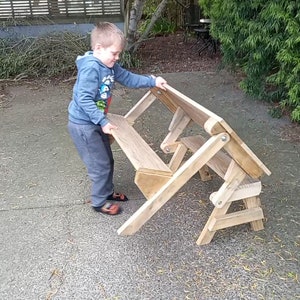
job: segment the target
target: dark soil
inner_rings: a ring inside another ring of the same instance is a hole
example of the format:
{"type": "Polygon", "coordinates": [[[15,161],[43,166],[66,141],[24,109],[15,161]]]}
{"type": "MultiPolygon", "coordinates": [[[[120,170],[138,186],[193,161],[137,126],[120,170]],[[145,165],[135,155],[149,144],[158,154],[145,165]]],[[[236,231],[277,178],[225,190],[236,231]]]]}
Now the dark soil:
{"type": "MultiPolygon", "coordinates": [[[[157,75],[166,73],[187,72],[203,71],[208,72],[216,71],[220,66],[221,62],[221,55],[218,48],[215,54],[211,49],[207,49],[199,55],[197,50],[203,46],[203,44],[197,42],[196,36],[190,36],[187,41],[184,41],[184,36],[183,32],[179,32],[171,35],[153,37],[144,42],[137,51],[137,56],[140,62],[140,67],[130,69],[133,71],[142,74],[153,74],[157,75]]],[[[282,133],[282,139],[288,141],[299,143],[300,141],[300,126],[296,123],[291,123],[285,127],[282,133]]]]}
{"type": "Polygon", "coordinates": [[[139,73],[151,73],[155,74],[166,73],[184,72],[203,71],[215,71],[219,64],[220,64],[221,58],[219,51],[217,53],[213,53],[212,49],[208,48],[199,55],[198,50],[203,44],[197,42],[196,37],[190,36],[185,42],[183,32],[178,32],[178,33],[166,36],[159,36],[151,38],[144,42],[137,51],[138,60],[139,59],[142,65],[138,68],[133,68],[132,70],[139,73]]]}

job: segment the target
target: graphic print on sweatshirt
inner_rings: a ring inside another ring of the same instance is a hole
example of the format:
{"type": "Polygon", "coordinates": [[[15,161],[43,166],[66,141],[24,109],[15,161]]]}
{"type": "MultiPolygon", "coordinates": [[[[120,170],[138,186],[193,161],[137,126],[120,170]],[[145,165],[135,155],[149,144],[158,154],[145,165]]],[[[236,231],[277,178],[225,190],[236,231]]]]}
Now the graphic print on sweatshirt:
{"type": "Polygon", "coordinates": [[[114,81],[114,75],[109,75],[104,77],[101,84],[99,89],[100,99],[97,101],[96,102],[97,107],[103,112],[105,112],[107,113],[111,100],[111,89],[113,85],[114,81]]]}

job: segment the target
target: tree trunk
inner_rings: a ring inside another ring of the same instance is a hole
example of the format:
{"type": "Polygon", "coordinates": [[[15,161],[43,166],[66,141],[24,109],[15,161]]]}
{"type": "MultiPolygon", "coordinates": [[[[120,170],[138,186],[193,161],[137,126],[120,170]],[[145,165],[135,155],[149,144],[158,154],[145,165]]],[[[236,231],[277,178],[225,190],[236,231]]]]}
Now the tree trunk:
{"type": "Polygon", "coordinates": [[[149,34],[156,22],[161,16],[168,2],[168,0],[162,0],[162,1],[158,6],[155,12],[152,17],[148,26],[139,39],[133,46],[133,54],[137,50],[141,42],[142,42],[147,39],[147,38],[149,34]]]}
{"type": "Polygon", "coordinates": [[[135,0],[130,11],[130,15],[128,28],[127,37],[128,42],[127,44],[126,51],[132,52],[136,40],[137,26],[139,21],[140,21],[142,14],[144,5],[146,1],[147,0],[135,0]]]}

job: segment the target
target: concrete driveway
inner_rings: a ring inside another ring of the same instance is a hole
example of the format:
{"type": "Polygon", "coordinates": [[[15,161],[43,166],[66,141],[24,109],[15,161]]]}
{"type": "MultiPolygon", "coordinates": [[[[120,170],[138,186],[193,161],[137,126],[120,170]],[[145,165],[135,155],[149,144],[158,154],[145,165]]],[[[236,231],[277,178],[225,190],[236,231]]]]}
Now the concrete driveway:
{"type": "MultiPolygon", "coordinates": [[[[300,217],[299,201],[300,190],[299,127],[291,125],[288,120],[270,118],[267,105],[254,100],[246,99],[232,76],[226,73],[196,73],[163,74],[169,84],[225,119],[237,133],[272,172],[271,177],[262,177],[263,189],[261,196],[262,205],[266,219],[264,231],[254,232],[245,225],[219,231],[209,245],[198,247],[195,243],[213,208],[207,196],[218,186],[217,179],[204,183],[194,176],[135,236],[118,236],[116,231],[145,200],[133,182],[134,170],[118,146],[114,144],[116,190],[126,193],[132,200],[123,205],[124,211],[121,215],[112,217],[96,214],[86,202],[89,194],[89,183],[84,166],[79,159],[67,132],[67,110],[72,88],[72,84],[26,83],[5,87],[6,96],[1,98],[0,119],[0,233],[1,240],[0,257],[0,299],[10,300],[33,299],[79,299],[131,300],[234,299],[300,299],[299,275],[300,217]]],[[[165,133],[168,117],[160,107],[154,105],[138,124],[145,134],[145,138],[154,145],[165,133]]],[[[123,114],[144,94],[146,90],[129,90],[117,85],[111,112],[123,114]]]]}

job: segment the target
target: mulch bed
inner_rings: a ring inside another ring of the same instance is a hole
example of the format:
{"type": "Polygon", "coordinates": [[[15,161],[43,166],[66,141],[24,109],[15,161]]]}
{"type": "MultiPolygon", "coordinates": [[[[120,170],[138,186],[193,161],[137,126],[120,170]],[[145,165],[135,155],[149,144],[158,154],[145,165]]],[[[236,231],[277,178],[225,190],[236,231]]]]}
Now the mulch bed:
{"type": "Polygon", "coordinates": [[[219,51],[215,54],[208,49],[204,51],[199,55],[198,50],[201,44],[196,44],[196,37],[190,36],[187,41],[184,41],[184,37],[183,32],[178,32],[178,33],[165,36],[157,36],[149,39],[141,44],[137,52],[137,55],[141,63],[140,68],[133,68],[132,71],[140,73],[153,73],[157,74],[162,73],[186,72],[201,71],[215,71],[221,60],[221,57],[219,51]]]}

